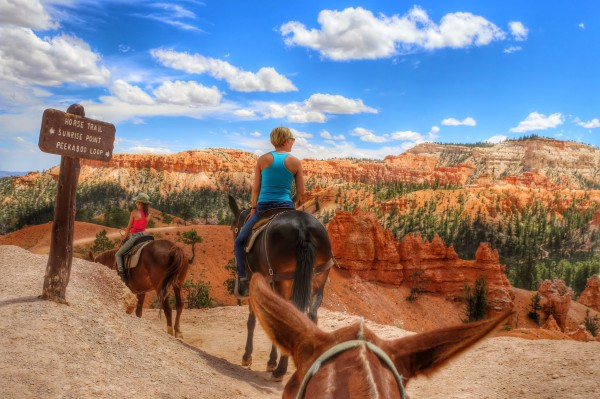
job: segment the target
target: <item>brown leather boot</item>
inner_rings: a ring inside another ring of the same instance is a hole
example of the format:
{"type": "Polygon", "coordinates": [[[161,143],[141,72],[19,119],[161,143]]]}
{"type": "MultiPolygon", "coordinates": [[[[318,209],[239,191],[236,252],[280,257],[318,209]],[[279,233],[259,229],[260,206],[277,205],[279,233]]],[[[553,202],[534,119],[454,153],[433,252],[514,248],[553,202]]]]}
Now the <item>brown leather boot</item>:
{"type": "Polygon", "coordinates": [[[239,277],[238,275],[237,282],[237,297],[240,298],[248,297],[249,295],[249,282],[247,278],[248,277],[239,277]]]}
{"type": "Polygon", "coordinates": [[[127,284],[127,276],[123,270],[123,272],[119,271],[118,270],[118,274],[121,279],[126,286],[127,284]]]}

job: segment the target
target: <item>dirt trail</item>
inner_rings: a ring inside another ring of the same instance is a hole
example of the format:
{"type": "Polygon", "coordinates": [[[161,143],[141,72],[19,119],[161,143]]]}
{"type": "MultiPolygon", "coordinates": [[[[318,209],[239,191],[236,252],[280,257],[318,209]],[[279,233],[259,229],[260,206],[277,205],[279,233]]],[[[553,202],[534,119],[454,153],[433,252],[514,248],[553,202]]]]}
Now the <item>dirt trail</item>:
{"type": "MultiPolygon", "coordinates": [[[[245,343],[247,306],[227,306],[201,310],[185,310],[182,317],[183,342],[165,334],[165,321],[156,310],[147,309],[142,320],[124,312],[136,300],[122,285],[115,274],[103,266],[74,258],[67,294],[68,306],[39,300],[48,255],[37,255],[16,246],[0,246],[0,396],[4,398],[165,398],[280,398],[284,384],[268,381],[269,374],[264,370],[271,345],[261,328],[257,327],[253,367],[247,370],[239,365],[245,343]]],[[[406,390],[412,398],[489,398],[600,398],[600,342],[532,340],[504,337],[496,337],[487,340],[429,378],[422,377],[412,381],[406,390]]],[[[319,326],[325,330],[332,330],[357,320],[357,316],[322,309],[319,314],[319,326]]],[[[392,326],[367,323],[383,337],[400,337],[411,333],[392,326]]]]}

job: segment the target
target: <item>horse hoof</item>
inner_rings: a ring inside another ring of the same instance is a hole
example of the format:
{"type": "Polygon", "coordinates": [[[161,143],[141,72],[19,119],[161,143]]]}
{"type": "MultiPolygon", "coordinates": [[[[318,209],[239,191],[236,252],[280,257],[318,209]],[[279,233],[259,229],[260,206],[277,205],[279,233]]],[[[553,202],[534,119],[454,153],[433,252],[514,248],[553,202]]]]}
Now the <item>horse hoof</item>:
{"type": "Polygon", "coordinates": [[[283,375],[279,376],[275,375],[276,374],[271,374],[270,381],[275,382],[279,382],[283,380],[283,375]]]}
{"type": "Polygon", "coordinates": [[[242,366],[247,367],[251,366],[252,362],[252,357],[248,357],[247,359],[243,358],[242,361],[242,366]]]}
{"type": "Polygon", "coordinates": [[[276,369],[277,365],[276,362],[275,364],[267,364],[267,366],[266,371],[268,372],[272,372],[276,369]]]}
{"type": "Polygon", "coordinates": [[[176,332],[175,335],[175,337],[179,339],[183,339],[183,334],[180,332],[176,332]]]}

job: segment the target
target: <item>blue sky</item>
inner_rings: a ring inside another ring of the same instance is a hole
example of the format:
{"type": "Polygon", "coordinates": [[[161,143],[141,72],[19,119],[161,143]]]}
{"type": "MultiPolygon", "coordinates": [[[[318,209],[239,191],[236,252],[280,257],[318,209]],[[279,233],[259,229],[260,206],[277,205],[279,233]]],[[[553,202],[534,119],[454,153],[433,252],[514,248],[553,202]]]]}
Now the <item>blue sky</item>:
{"type": "Polygon", "coordinates": [[[290,126],[298,137],[293,151],[301,158],[361,157],[376,158],[399,154],[423,141],[456,143],[498,141],[532,134],[600,146],[600,2],[594,1],[390,1],[202,1],[0,0],[0,170],[16,171],[41,170],[60,164],[59,156],[42,153],[37,146],[43,109],[52,108],[64,110],[73,102],[84,105],[87,117],[116,124],[115,152],[165,154],[212,147],[236,148],[260,154],[270,149],[269,130],[278,125],[290,126]]]}

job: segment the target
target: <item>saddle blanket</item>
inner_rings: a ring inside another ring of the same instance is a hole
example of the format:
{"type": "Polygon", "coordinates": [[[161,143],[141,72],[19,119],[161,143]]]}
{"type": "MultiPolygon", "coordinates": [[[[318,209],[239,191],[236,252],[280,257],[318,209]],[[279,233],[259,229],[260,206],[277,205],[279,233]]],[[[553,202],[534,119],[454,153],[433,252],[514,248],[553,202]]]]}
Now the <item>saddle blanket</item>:
{"type": "Polygon", "coordinates": [[[291,210],[294,210],[294,208],[276,208],[266,211],[262,217],[262,218],[257,221],[253,227],[251,234],[246,244],[245,248],[245,252],[248,253],[250,252],[256,240],[260,235],[267,227],[273,219],[281,213],[285,213],[291,210]]]}
{"type": "Polygon", "coordinates": [[[135,268],[137,266],[143,248],[152,242],[154,238],[151,236],[144,236],[137,239],[142,242],[136,243],[126,255],[124,258],[124,268],[127,269],[135,268]]]}

